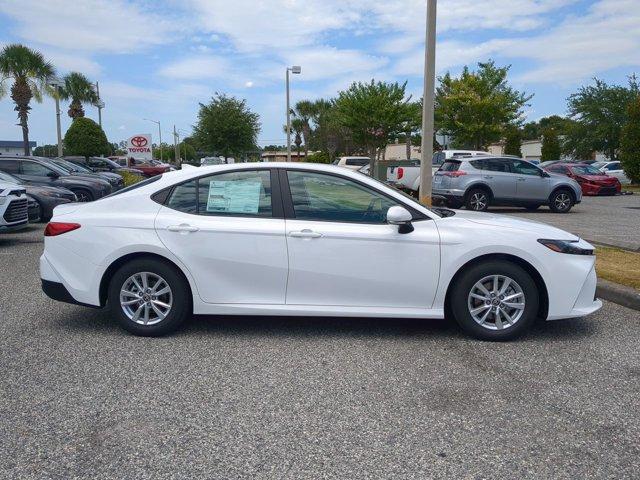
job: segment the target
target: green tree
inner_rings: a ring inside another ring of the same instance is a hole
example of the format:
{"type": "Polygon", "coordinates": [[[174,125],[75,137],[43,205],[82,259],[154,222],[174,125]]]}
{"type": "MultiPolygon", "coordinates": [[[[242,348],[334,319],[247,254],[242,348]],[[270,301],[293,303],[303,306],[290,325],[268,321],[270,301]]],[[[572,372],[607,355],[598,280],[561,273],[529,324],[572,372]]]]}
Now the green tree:
{"type": "Polygon", "coordinates": [[[522,121],[523,109],[532,97],[516,90],[508,84],[507,77],[510,67],[496,67],[493,61],[479,63],[477,72],[470,71],[466,65],[459,78],[454,78],[448,73],[438,79],[440,83],[436,90],[435,105],[435,115],[437,130],[452,137],[458,146],[479,149],[484,149],[490,144],[499,140],[505,127],[510,124],[519,125],[522,121]]]}
{"type": "MultiPolygon", "coordinates": [[[[35,147],[32,153],[36,156],[49,157],[58,157],[58,147],[56,143],[55,145],[49,144],[44,145],[35,147]]],[[[64,150],[63,153],[64,155],[64,150]]]]}
{"type": "Polygon", "coordinates": [[[521,145],[522,141],[522,131],[516,126],[512,125],[507,127],[505,131],[505,137],[504,153],[507,155],[514,155],[518,157],[522,157],[521,145]]]}
{"type": "Polygon", "coordinates": [[[19,44],[11,44],[4,47],[0,53],[0,77],[0,96],[4,96],[6,92],[5,81],[13,81],[10,91],[10,96],[15,104],[14,110],[18,113],[19,124],[22,128],[23,138],[24,154],[28,156],[30,152],[29,141],[28,114],[31,109],[30,104],[32,98],[40,103],[46,87],[47,78],[55,75],[55,70],[51,63],[45,60],[42,54],[27,47],[19,44]]]}
{"type": "Polygon", "coordinates": [[[194,137],[196,141],[203,149],[220,154],[226,158],[232,156],[239,156],[245,152],[259,149],[256,145],[258,135],[260,131],[259,115],[250,111],[246,105],[246,101],[217,93],[207,105],[201,103],[198,115],[198,121],[194,128],[194,137]]]}
{"type": "Polygon", "coordinates": [[[303,100],[296,103],[294,111],[294,116],[299,120],[300,132],[302,136],[304,143],[305,159],[308,155],[309,145],[311,138],[311,120],[315,112],[315,106],[314,102],[307,100],[303,100]]]}
{"type": "Polygon", "coordinates": [[[370,165],[373,172],[377,149],[386,146],[391,135],[397,134],[401,129],[406,116],[405,93],[406,84],[379,82],[372,81],[368,83],[355,82],[345,91],[340,91],[335,103],[340,124],[348,128],[355,143],[366,151],[371,160],[370,165]]]}
{"type": "Polygon", "coordinates": [[[637,96],[635,100],[629,103],[627,113],[627,121],[622,129],[620,143],[620,158],[625,174],[630,178],[633,183],[640,183],[640,96],[637,96]]]}
{"type": "Polygon", "coordinates": [[[68,111],[69,117],[73,119],[84,117],[85,114],[83,104],[93,104],[97,103],[99,99],[94,86],[84,74],[77,72],[72,72],[63,77],[64,85],[60,90],[60,98],[64,100],[71,100],[68,111]]]}
{"type": "Polygon", "coordinates": [[[89,118],[80,117],[75,119],[67,131],[64,138],[65,153],[68,155],[90,156],[111,155],[111,145],[108,141],[104,132],[98,124],[89,118]]]}
{"type": "Polygon", "coordinates": [[[581,87],[577,92],[569,96],[568,101],[569,116],[580,124],[581,128],[574,128],[569,131],[566,141],[568,153],[575,157],[583,153],[587,148],[592,151],[602,151],[610,160],[616,160],[618,148],[619,150],[622,127],[627,123],[628,117],[627,107],[640,93],[640,86],[635,76],[630,76],[628,86],[610,85],[598,79],[594,79],[595,84],[581,87]],[[573,145],[577,149],[572,151],[573,145]],[[577,134],[581,137],[573,137],[577,134]]]}
{"type": "Polygon", "coordinates": [[[541,161],[558,160],[560,159],[562,151],[561,145],[556,130],[552,128],[549,128],[544,131],[542,140],[541,155],[541,161]]]}

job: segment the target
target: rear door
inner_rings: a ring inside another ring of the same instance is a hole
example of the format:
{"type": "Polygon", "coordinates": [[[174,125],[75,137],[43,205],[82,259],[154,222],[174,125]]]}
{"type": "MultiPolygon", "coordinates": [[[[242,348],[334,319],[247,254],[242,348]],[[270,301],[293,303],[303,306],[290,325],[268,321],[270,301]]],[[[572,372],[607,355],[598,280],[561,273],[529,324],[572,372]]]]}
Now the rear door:
{"type": "Polygon", "coordinates": [[[156,217],[155,228],[163,244],[185,264],[195,280],[200,296],[204,302],[219,304],[284,304],[288,269],[285,223],[282,213],[279,188],[269,169],[244,170],[227,171],[194,179],[175,186],[156,217]]]}
{"type": "Polygon", "coordinates": [[[387,208],[401,203],[363,183],[332,173],[290,169],[281,173],[285,209],[289,267],[289,275],[286,300],[287,304],[350,307],[428,308],[432,305],[438,282],[440,263],[439,235],[434,220],[413,221],[415,230],[407,234],[399,234],[397,226],[386,224],[387,208]]]}
{"type": "Polygon", "coordinates": [[[483,169],[482,176],[484,181],[492,190],[494,198],[498,200],[511,199],[516,196],[516,177],[511,171],[511,166],[509,160],[498,158],[487,158],[482,160],[483,169]]]}

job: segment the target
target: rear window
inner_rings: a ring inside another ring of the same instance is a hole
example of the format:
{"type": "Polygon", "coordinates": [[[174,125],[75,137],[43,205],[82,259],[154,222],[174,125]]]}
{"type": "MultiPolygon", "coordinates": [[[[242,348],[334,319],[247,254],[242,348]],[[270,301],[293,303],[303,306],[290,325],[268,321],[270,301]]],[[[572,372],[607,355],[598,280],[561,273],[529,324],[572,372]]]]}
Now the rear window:
{"type": "Polygon", "coordinates": [[[346,165],[355,166],[362,166],[366,165],[370,163],[370,160],[365,158],[364,159],[356,158],[347,158],[345,162],[346,165]]]}
{"type": "Polygon", "coordinates": [[[440,168],[439,170],[444,171],[456,171],[459,169],[461,162],[459,161],[447,160],[449,161],[444,162],[440,168]]]}
{"type": "Polygon", "coordinates": [[[159,180],[163,176],[160,174],[141,181],[134,184],[112,193],[103,198],[116,196],[117,195],[134,190],[136,189],[152,183],[159,180]]]}

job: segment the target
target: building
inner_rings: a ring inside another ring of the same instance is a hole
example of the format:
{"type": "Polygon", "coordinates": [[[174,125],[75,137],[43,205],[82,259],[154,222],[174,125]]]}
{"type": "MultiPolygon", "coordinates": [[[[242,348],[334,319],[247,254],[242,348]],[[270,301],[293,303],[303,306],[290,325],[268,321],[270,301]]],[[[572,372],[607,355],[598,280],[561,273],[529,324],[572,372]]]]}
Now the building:
{"type": "MultiPolygon", "coordinates": [[[[261,162],[287,162],[287,151],[266,151],[261,153],[261,162]]],[[[305,151],[300,151],[299,157],[297,151],[292,149],[291,154],[291,162],[305,162],[305,151]]],[[[311,154],[312,152],[308,152],[311,154]]]]}
{"type": "MultiPolygon", "coordinates": [[[[385,149],[385,154],[384,158],[387,160],[407,160],[407,147],[406,143],[395,143],[393,144],[388,144],[385,149]]],[[[421,145],[411,145],[410,159],[421,159],[421,145]]]]}
{"type": "MultiPolygon", "coordinates": [[[[522,158],[526,160],[539,162],[542,154],[541,150],[542,144],[542,140],[526,140],[521,143],[522,158]]],[[[488,150],[490,154],[497,155],[504,155],[504,142],[500,142],[489,145],[488,150]]]]}
{"type": "MultiPolygon", "coordinates": [[[[24,146],[23,141],[6,141],[0,140],[0,154],[5,155],[24,155],[24,146]]],[[[35,141],[30,141],[29,144],[30,151],[32,152],[37,145],[35,141]]]]}

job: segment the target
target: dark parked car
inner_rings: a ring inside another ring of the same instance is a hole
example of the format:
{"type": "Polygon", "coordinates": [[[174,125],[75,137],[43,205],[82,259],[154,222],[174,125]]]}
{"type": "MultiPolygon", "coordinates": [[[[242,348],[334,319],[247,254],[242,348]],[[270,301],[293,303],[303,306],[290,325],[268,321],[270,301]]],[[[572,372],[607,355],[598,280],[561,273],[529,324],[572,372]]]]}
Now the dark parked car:
{"type": "Polygon", "coordinates": [[[27,195],[29,202],[29,218],[30,222],[41,221],[48,221],[51,217],[55,206],[76,201],[76,197],[74,193],[66,188],[45,186],[27,183],[15,176],[2,171],[0,171],[0,181],[19,185],[26,190],[27,195]],[[36,220],[36,216],[40,219],[36,220]]]}
{"type": "Polygon", "coordinates": [[[53,158],[49,160],[56,165],[66,170],[71,174],[101,178],[109,182],[114,192],[124,187],[124,182],[122,177],[116,173],[106,172],[95,172],[83,166],[77,165],[69,161],[62,158],[53,158]]]}
{"type": "Polygon", "coordinates": [[[72,191],[80,202],[93,201],[111,193],[112,189],[108,181],[99,178],[77,175],[70,175],[67,171],[52,163],[49,159],[35,156],[26,156],[12,157],[1,155],[0,160],[0,170],[11,174],[19,178],[26,183],[48,186],[66,188],[72,191]]]}
{"type": "Polygon", "coordinates": [[[64,159],[78,165],[79,165],[89,169],[95,172],[110,172],[119,174],[123,172],[126,172],[143,176],[143,172],[140,170],[123,166],[108,158],[98,157],[89,157],[89,158],[77,156],[64,157],[64,159]]]}

